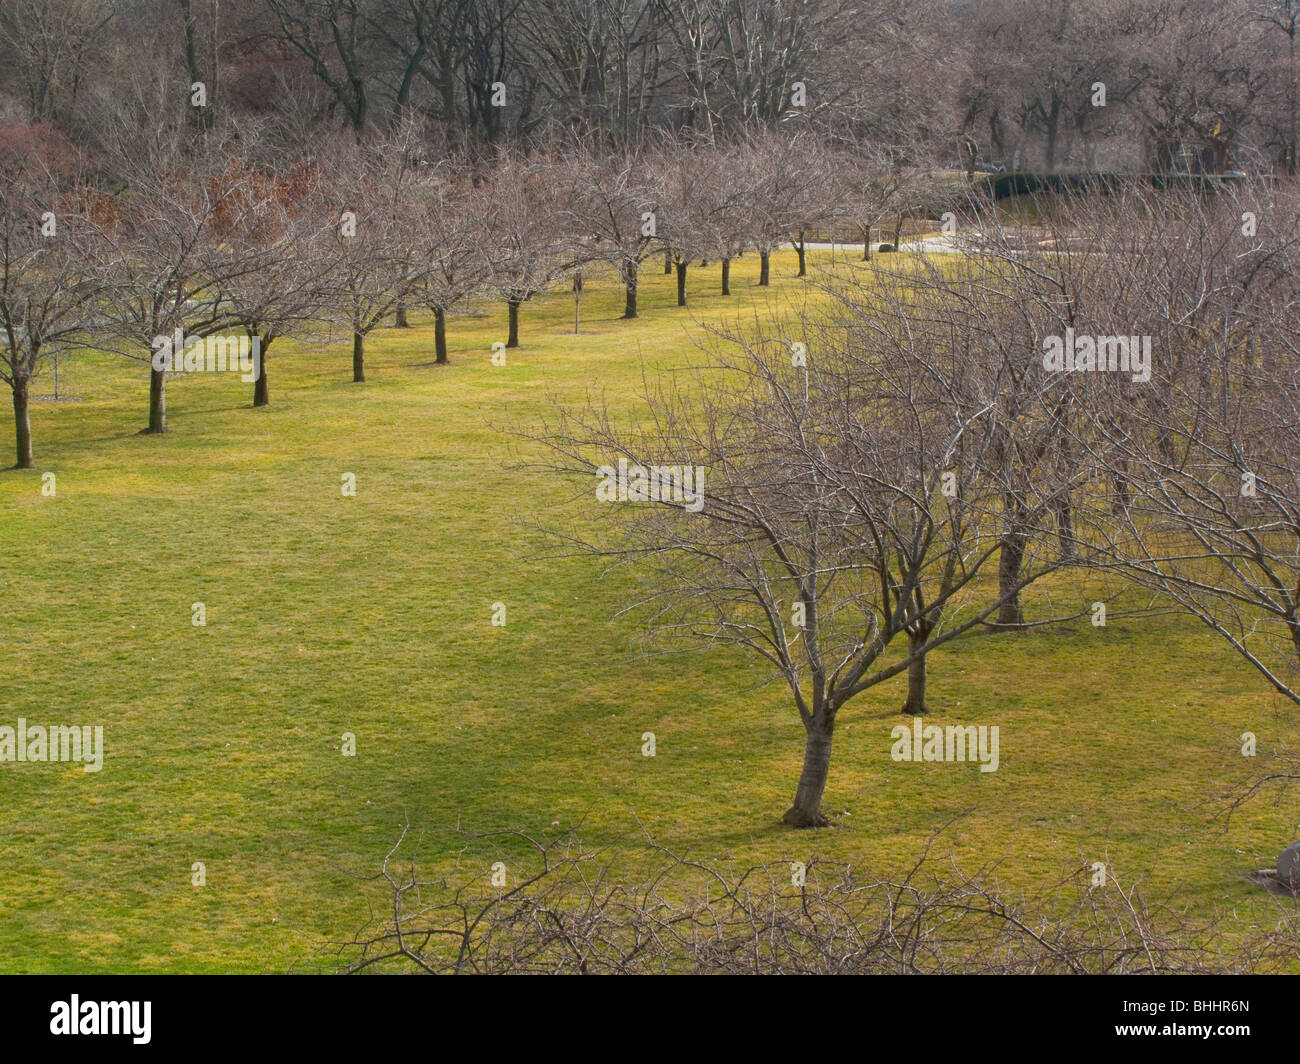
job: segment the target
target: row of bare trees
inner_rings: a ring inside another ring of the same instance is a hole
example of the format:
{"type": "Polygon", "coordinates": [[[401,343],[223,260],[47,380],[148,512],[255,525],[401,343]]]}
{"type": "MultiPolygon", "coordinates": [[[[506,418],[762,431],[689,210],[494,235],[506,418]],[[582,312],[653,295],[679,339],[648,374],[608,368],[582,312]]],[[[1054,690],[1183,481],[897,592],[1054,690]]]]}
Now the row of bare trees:
{"type": "Polygon", "coordinates": [[[645,396],[649,414],[629,430],[599,401],[584,409],[561,409],[543,434],[561,472],[584,479],[618,461],[643,469],[695,469],[703,505],[664,492],[644,506],[596,506],[567,537],[597,554],[629,561],[646,577],[642,607],[648,630],[666,640],[735,645],[763,660],[785,686],[807,733],[803,768],[786,821],[799,827],[826,824],[822,806],[838,712],[863,691],[906,672],[908,714],[925,711],[926,661],[932,650],[976,631],[1015,629],[1074,618],[1135,585],[1156,593],[1143,601],[1187,610],[1235,648],[1284,697],[1300,703],[1300,314],[1300,199],[1293,188],[1264,187],[1202,198],[1134,189],[1043,205],[1043,219],[1031,229],[985,214],[961,255],[879,260],[817,282],[820,294],[780,321],[715,331],[697,373],[664,378],[645,396]]]}
{"type": "MultiPolygon", "coordinates": [[[[785,683],[807,733],[803,773],[787,821],[818,826],[838,711],[867,689],[906,672],[906,712],[924,712],[928,653],[967,633],[1058,621],[1083,610],[1082,595],[1066,594],[1035,616],[1023,592],[1075,579],[1145,586],[1200,619],[1244,656],[1279,694],[1300,702],[1300,499],[1294,438],[1300,272],[1295,188],[1263,185],[1194,196],[1135,187],[1045,204],[1040,223],[1017,228],[996,213],[979,216],[964,254],[868,262],[815,281],[792,317],[714,335],[709,372],[666,378],[651,397],[650,427],[628,434],[602,409],[562,411],[546,437],[567,471],[589,476],[619,456],[635,466],[707,470],[706,506],[611,507],[616,536],[589,546],[652,561],[646,604],[656,631],[740,645],[764,659],[785,683]],[[1082,337],[1091,362],[1074,366],[1082,337]]],[[[367,336],[414,305],[433,311],[439,362],[446,360],[446,316],[468,297],[490,292],[507,304],[508,344],[518,345],[520,308],[535,294],[594,260],[615,266],[626,287],[625,315],[635,316],[637,275],[646,257],[665,247],[684,300],[686,268],[699,255],[723,261],[749,247],[765,262],[780,241],[874,211],[883,174],[798,137],[731,148],[674,143],[649,156],[501,154],[488,168],[450,154],[426,159],[417,141],[344,146],[274,174],[240,166],[142,174],[112,195],[101,185],[8,159],[0,269],[1,372],[13,391],[19,466],[30,465],[29,387],[45,356],[83,342],[147,362],[156,338],[240,330],[267,348],[283,334],[351,340],[354,381],[364,381],[367,336]]],[[[149,433],[166,431],[166,370],[151,366],[149,433]]],[[[253,391],[256,405],[270,397],[265,356],[253,391]]]]}
{"type": "MultiPolygon", "coordinates": [[[[519,346],[521,306],[593,261],[615,270],[626,289],[625,318],[636,318],[639,273],[647,257],[664,251],[678,265],[678,302],[685,306],[687,266],[698,257],[722,262],[722,292],[728,293],[730,260],[751,247],[762,259],[761,285],[770,283],[770,253],[788,239],[799,241],[801,274],[806,273],[805,233],[858,225],[870,240],[870,226],[886,209],[901,212],[925,181],[892,162],[837,153],[809,136],[760,137],[726,147],[667,141],[654,151],[611,155],[589,148],[552,156],[501,152],[486,161],[451,152],[434,153],[409,128],[400,138],[358,145],[345,140],[275,171],[230,163],[221,151],[161,168],[89,166],[73,152],[56,166],[50,143],[0,145],[0,324],[5,328],[0,374],[13,390],[20,468],[32,464],[28,406],[31,382],[48,356],[82,343],[149,363],[156,337],[202,338],[236,330],[259,343],[262,355],[252,405],[269,403],[268,354],[281,336],[347,340],[352,346],[354,381],[366,380],[366,339],[382,324],[421,307],[435,316],[436,362],[448,362],[447,316],[474,297],[494,297],[507,304],[507,347],[519,346]]],[[[166,371],[151,364],[148,433],[166,432],[166,371]]]]}

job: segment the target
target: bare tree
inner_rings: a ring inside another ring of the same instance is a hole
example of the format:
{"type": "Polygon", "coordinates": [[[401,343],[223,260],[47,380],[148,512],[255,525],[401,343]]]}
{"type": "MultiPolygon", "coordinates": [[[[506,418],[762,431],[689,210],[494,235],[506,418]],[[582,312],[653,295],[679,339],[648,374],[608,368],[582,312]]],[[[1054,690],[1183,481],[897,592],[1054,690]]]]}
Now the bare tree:
{"type": "Polygon", "coordinates": [[[723,294],[728,294],[730,258],[742,249],[750,235],[749,204],[740,180],[748,174],[741,171],[735,151],[710,144],[687,142],[661,145],[651,161],[662,210],[657,213],[658,233],[665,246],[665,273],[676,270],[678,307],[687,306],[687,279],[690,262],[700,255],[715,254],[723,259],[723,294]]]}
{"type": "Polygon", "coordinates": [[[564,223],[570,232],[592,236],[592,253],[607,261],[617,270],[625,290],[624,319],[635,319],[638,315],[638,288],[640,265],[652,252],[658,232],[657,221],[661,197],[658,172],[642,153],[601,154],[591,145],[585,145],[569,159],[571,198],[564,205],[564,223]]]}
{"type": "Polygon", "coordinates": [[[47,358],[82,342],[94,322],[101,285],[88,252],[96,232],[88,213],[95,210],[97,197],[89,187],[66,188],[48,176],[10,171],[0,174],[0,379],[11,387],[16,435],[16,469],[32,468],[33,452],[29,407],[31,382],[47,358]]]}
{"type": "MultiPolygon", "coordinates": [[[[508,310],[507,348],[519,347],[519,308],[524,302],[546,289],[571,267],[575,259],[586,257],[588,250],[578,250],[579,242],[564,231],[563,221],[570,198],[567,169],[561,164],[504,151],[496,157],[489,172],[479,180],[472,209],[483,224],[482,249],[489,286],[506,301],[508,310]]],[[[590,240],[580,242],[589,249],[590,240]]]]}
{"type": "Polygon", "coordinates": [[[1260,189],[1246,196],[1152,202],[1152,197],[1130,198],[1098,218],[1091,237],[1116,264],[1120,281],[1092,298],[1114,306],[1152,332],[1151,384],[1129,400],[1092,408],[1080,439],[1088,444],[1111,487],[1114,526],[1102,545],[1106,559],[1129,578],[1164,595],[1223,639],[1285,697],[1300,703],[1300,420],[1300,206],[1293,189],[1260,189]]]}
{"type": "Polygon", "coordinates": [[[1254,18],[1264,26],[1276,31],[1268,37],[1269,41],[1276,39],[1278,32],[1285,38],[1285,72],[1282,76],[1283,84],[1272,92],[1281,99],[1280,119],[1276,124],[1280,142],[1280,160],[1288,175],[1293,178],[1297,175],[1297,153],[1300,149],[1300,56],[1297,48],[1300,29],[1300,0],[1253,0],[1254,18]]]}
{"type": "Polygon", "coordinates": [[[904,170],[887,150],[856,146],[840,153],[830,170],[839,187],[837,221],[854,227],[860,233],[863,247],[862,261],[870,261],[873,228],[879,225],[887,214],[897,209],[898,196],[906,179],[904,170]]]}
{"type": "Polygon", "coordinates": [[[543,92],[554,105],[556,122],[580,137],[633,149],[659,87],[652,73],[658,63],[658,37],[662,30],[659,5],[638,0],[608,0],[596,5],[580,0],[524,0],[517,19],[519,47],[529,56],[543,92]]]}
{"type": "Polygon", "coordinates": [[[305,58],[315,75],[331,92],[355,137],[359,140],[367,130],[371,87],[364,41],[367,29],[363,2],[359,0],[268,0],[267,6],[275,21],[279,40],[305,58]]]}
{"type": "Polygon", "coordinates": [[[103,0],[9,0],[0,9],[0,45],[17,61],[13,68],[21,85],[31,119],[38,122],[70,117],[76,109],[78,93],[91,49],[115,15],[111,5],[103,0]]]}
{"type": "Polygon", "coordinates": [[[202,338],[233,326],[234,320],[220,295],[221,285],[251,265],[218,239],[215,223],[224,198],[234,194],[235,185],[209,182],[201,172],[177,170],[138,174],[130,189],[128,207],[114,218],[103,245],[103,260],[95,265],[105,279],[105,341],[110,350],[150,365],[149,421],[142,434],[166,433],[166,370],[152,363],[157,341],[179,333],[186,338],[202,338]]]}
{"type": "MultiPolygon", "coordinates": [[[[827,188],[817,157],[818,141],[809,134],[791,136],[765,134],[751,136],[740,150],[737,168],[738,182],[743,189],[750,222],[749,239],[760,255],[760,287],[770,284],[770,257],[794,232],[817,222],[819,191],[827,188]]],[[[800,266],[804,268],[804,254],[800,252],[800,266]]]]}
{"type": "MultiPolygon", "coordinates": [[[[851,286],[838,293],[838,312],[824,319],[808,314],[793,334],[765,330],[723,336],[710,348],[710,371],[688,387],[674,378],[647,395],[652,427],[638,432],[616,428],[603,408],[563,412],[543,440],[562,457],[561,470],[598,479],[596,499],[624,503],[604,508],[613,525],[608,536],[577,540],[602,556],[640,561],[649,569],[646,594],[640,602],[653,635],[737,645],[764,660],[786,684],[806,732],[804,763],[793,804],[782,819],[797,828],[827,824],[821,808],[837,714],[862,691],[906,671],[920,656],[985,622],[1003,603],[976,583],[999,551],[998,539],[980,534],[1004,490],[986,455],[994,436],[982,426],[997,410],[978,389],[952,379],[966,370],[960,343],[937,355],[894,317],[880,315],[874,290],[851,286]],[[867,339],[889,336],[904,357],[876,357],[867,339]],[[887,655],[896,637],[915,634],[906,652],[887,655]]],[[[1025,572],[1006,594],[1056,567],[1049,559],[1025,572]]]]}
{"type": "Polygon", "coordinates": [[[279,175],[250,170],[237,170],[221,178],[235,186],[225,198],[215,221],[217,236],[242,265],[220,281],[220,295],[233,320],[258,347],[259,355],[252,405],[257,408],[270,405],[268,358],[271,345],[280,337],[310,327],[328,301],[321,269],[327,262],[327,235],[334,229],[334,220],[321,217],[320,173],[313,164],[303,162],[279,175]]]}
{"type": "Polygon", "coordinates": [[[487,262],[481,251],[482,223],[475,213],[477,198],[464,160],[452,159],[422,173],[414,190],[414,237],[426,268],[420,271],[420,280],[413,296],[433,311],[435,322],[435,364],[443,365],[449,362],[446,330],[447,314],[466,299],[484,288],[487,282],[487,262]]]}
{"type": "Polygon", "coordinates": [[[321,272],[328,298],[327,314],[348,333],[352,344],[353,381],[365,382],[365,339],[416,291],[432,265],[422,257],[418,242],[410,240],[408,217],[419,207],[416,187],[420,161],[412,127],[407,125],[388,138],[362,146],[337,145],[325,164],[326,180],[316,185],[322,199],[317,209],[323,223],[331,225],[327,268],[321,272]]]}

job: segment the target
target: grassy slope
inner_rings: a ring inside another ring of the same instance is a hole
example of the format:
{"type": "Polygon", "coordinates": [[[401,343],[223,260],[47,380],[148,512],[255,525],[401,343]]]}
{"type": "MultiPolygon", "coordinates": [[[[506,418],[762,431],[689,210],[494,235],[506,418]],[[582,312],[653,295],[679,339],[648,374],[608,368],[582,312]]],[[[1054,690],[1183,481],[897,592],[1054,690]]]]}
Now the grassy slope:
{"type": "MultiPolygon", "coordinates": [[[[1268,918],[1278,903],[1240,881],[1293,837],[1293,803],[1255,802],[1224,831],[1206,803],[1259,766],[1240,757],[1237,736],[1251,728],[1265,751],[1296,734],[1286,712],[1231,654],[1187,622],[1171,618],[971,639],[933,658],[930,696],[939,720],[1000,725],[1002,769],[892,763],[888,755],[903,679],[873,690],[843,712],[827,799],[839,829],[797,834],[778,825],[797,776],[803,736],[793,709],[760,669],[730,653],[646,661],[634,656],[635,624],[611,620],[624,585],[585,559],[555,559],[532,526],[563,490],[519,466],[503,425],[536,423],[552,392],[576,401],[595,387],[631,411],[642,371],[689,360],[692,320],[742,306],[755,295],[756,256],[734,264],[732,299],[715,296],[717,268],[691,269],[692,311],[672,307],[672,280],[647,263],[639,322],[620,322],[621,292],[610,282],[588,284],[582,336],[572,336],[572,299],[563,292],[524,306],[523,346],[503,369],[489,365],[489,344],[504,337],[504,308],[450,322],[451,367],[432,367],[432,326],[375,334],[365,386],[350,383],[350,350],[278,343],[271,355],[272,408],[249,409],[250,388],[233,377],[182,380],[170,387],[170,435],[140,438],[147,396],[143,366],[88,357],[65,367],[61,386],[86,401],[35,406],[37,471],[0,473],[0,722],[104,724],[109,757],[98,775],[73,766],[0,764],[0,970],[276,970],[302,963],[323,939],[348,935],[380,894],[354,877],[372,872],[408,814],[430,854],[464,851],[439,863],[476,874],[499,856],[521,869],[520,848],[458,837],[454,828],[550,830],[582,820],[584,837],[599,844],[642,826],[659,840],[696,858],[849,860],[882,874],[906,868],[929,833],[966,810],[944,842],[968,868],[996,860],[1010,888],[1030,890],[1082,861],[1107,860],[1123,880],[1145,879],[1152,895],[1173,892],[1202,915],[1226,908],[1241,922],[1268,918]],[[508,603],[508,627],[488,625],[495,600],[508,603]],[[640,757],[640,735],[657,732],[658,757],[640,757]],[[44,470],[58,473],[58,497],[40,496],[44,470]],[[357,734],[358,757],[339,756],[342,732],[357,734]],[[191,862],[207,863],[207,887],[190,886],[191,862]],[[342,472],[358,475],[357,498],[340,496],[342,472]],[[207,604],[207,628],[189,624],[194,601],[207,604]]],[[[790,252],[773,263],[779,290],[797,291],[790,252]]]]}

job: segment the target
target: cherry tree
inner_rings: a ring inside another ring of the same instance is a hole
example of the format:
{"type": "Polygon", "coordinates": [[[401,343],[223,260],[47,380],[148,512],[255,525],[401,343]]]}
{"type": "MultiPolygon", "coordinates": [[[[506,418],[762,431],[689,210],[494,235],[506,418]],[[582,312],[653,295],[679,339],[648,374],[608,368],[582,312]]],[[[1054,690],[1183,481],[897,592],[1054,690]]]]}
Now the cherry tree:
{"type": "Polygon", "coordinates": [[[495,157],[488,172],[480,177],[471,202],[475,216],[482,220],[482,252],[488,286],[507,302],[508,315],[507,349],[519,347],[519,311],[522,304],[551,286],[578,261],[590,256],[591,240],[581,242],[564,231],[565,206],[570,201],[567,169],[563,165],[547,159],[504,151],[495,157]]]}
{"type": "Polygon", "coordinates": [[[102,283],[92,267],[91,243],[96,239],[96,227],[88,215],[97,206],[97,196],[89,187],[67,187],[48,176],[8,172],[0,173],[0,379],[11,387],[16,437],[16,468],[25,469],[34,465],[30,413],[30,385],[48,358],[83,343],[94,322],[102,283]]]}

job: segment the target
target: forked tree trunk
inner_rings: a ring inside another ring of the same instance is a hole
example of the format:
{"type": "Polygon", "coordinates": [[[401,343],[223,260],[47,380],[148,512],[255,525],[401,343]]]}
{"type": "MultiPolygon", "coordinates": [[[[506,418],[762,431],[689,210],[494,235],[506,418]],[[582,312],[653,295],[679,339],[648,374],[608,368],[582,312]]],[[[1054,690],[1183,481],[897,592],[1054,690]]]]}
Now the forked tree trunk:
{"type": "Polygon", "coordinates": [[[623,277],[625,288],[625,311],[623,315],[623,319],[634,319],[638,317],[637,299],[638,295],[638,264],[634,261],[626,261],[623,267],[623,277]]]}
{"type": "Polygon", "coordinates": [[[765,250],[760,252],[760,278],[758,282],[760,286],[765,286],[769,285],[770,277],[770,252],[765,250]]]}
{"type": "Polygon", "coordinates": [[[359,332],[354,332],[353,349],[353,362],[354,382],[365,382],[364,354],[365,336],[359,332]]]}
{"type": "Polygon", "coordinates": [[[444,365],[449,363],[446,336],[446,311],[442,308],[435,308],[435,338],[436,364],[444,365]]]}
{"type": "Polygon", "coordinates": [[[805,726],[807,732],[804,761],[793,804],[781,818],[784,823],[800,828],[829,826],[829,821],[820,809],[829,770],[834,718],[816,717],[805,726]]]}
{"type": "Polygon", "coordinates": [[[519,348],[519,313],[520,301],[512,299],[508,301],[508,336],[506,348],[519,348]]]}
{"type": "Polygon", "coordinates": [[[730,294],[729,282],[730,278],[730,267],[731,263],[730,258],[723,258],[721,265],[721,294],[728,297],[730,294]]]}
{"type": "Polygon", "coordinates": [[[798,240],[797,249],[799,263],[798,276],[803,278],[807,275],[806,252],[806,248],[804,232],[800,231],[798,240]]]}
{"type": "Polygon", "coordinates": [[[16,433],[16,469],[33,469],[32,441],[29,408],[29,381],[24,378],[16,378],[12,388],[12,394],[16,433]]]}
{"type": "Polygon", "coordinates": [[[167,432],[166,419],[165,390],[166,371],[157,369],[151,366],[150,383],[150,403],[148,427],[141,434],[160,434],[167,432]]]}
{"type": "Polygon", "coordinates": [[[683,260],[676,264],[677,272],[677,305],[684,308],[687,304],[686,291],[687,262],[683,260]]]}

